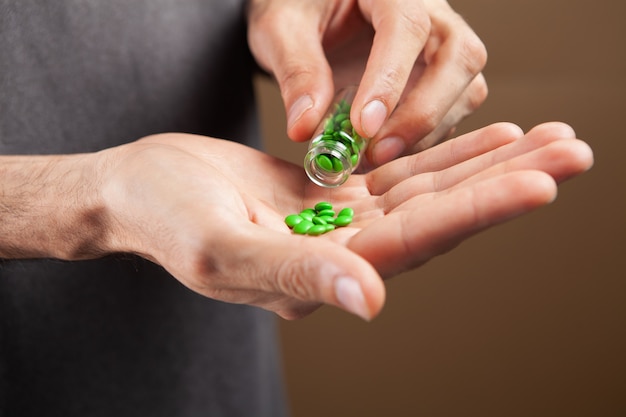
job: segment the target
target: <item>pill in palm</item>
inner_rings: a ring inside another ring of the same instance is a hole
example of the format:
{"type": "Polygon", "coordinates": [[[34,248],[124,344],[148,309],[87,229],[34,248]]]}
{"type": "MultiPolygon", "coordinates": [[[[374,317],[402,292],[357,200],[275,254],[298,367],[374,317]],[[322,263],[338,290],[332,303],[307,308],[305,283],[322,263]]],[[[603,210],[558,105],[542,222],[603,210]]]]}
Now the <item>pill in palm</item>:
{"type": "Polygon", "coordinates": [[[293,227],[293,232],[297,234],[306,234],[310,228],[311,228],[315,225],[310,221],[306,220],[303,220],[293,227]]]}
{"type": "Polygon", "coordinates": [[[317,212],[319,212],[323,210],[332,210],[333,208],[332,204],[328,202],[324,201],[320,202],[315,205],[313,210],[317,212]]]}
{"type": "Polygon", "coordinates": [[[291,214],[285,217],[285,224],[296,234],[316,236],[335,230],[336,227],[344,227],[352,223],[354,214],[354,210],[348,207],[341,209],[337,215],[331,203],[323,201],[318,203],[312,208],[307,208],[296,214],[291,214]]]}
{"type": "Polygon", "coordinates": [[[285,219],[285,223],[291,228],[292,228],[304,220],[301,216],[296,214],[288,215],[285,219]]]}
{"type": "Polygon", "coordinates": [[[349,225],[352,221],[352,217],[348,216],[339,216],[335,219],[334,224],[336,226],[337,226],[341,227],[349,225]]]}

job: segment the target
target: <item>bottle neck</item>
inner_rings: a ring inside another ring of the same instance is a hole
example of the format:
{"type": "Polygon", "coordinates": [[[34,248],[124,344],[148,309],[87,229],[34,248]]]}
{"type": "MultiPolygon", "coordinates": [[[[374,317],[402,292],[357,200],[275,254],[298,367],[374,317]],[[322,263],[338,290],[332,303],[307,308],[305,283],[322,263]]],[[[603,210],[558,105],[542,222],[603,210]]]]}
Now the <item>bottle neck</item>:
{"type": "Polygon", "coordinates": [[[356,167],[353,163],[356,159],[352,157],[352,150],[341,141],[324,140],[324,135],[321,134],[313,139],[304,160],[304,168],[311,181],[318,185],[325,187],[335,187],[344,183],[349,177],[356,167]]]}

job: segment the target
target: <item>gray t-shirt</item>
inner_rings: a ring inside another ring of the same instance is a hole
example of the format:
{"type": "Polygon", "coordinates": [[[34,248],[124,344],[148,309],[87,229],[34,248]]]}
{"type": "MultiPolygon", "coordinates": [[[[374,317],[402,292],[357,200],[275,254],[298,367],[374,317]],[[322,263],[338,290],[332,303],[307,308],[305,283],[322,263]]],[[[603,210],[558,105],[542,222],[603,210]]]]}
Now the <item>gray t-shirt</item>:
{"type": "MultiPolygon", "coordinates": [[[[275,316],[255,308],[217,302],[191,292],[154,263],[129,255],[118,255],[90,261],[70,262],[54,260],[0,260],[0,416],[195,416],[285,416],[275,316]]],[[[172,131],[195,133],[241,141],[255,147],[259,142],[251,79],[255,67],[246,44],[244,1],[236,0],[0,0],[0,154],[42,154],[88,152],[115,146],[154,133],[172,131]]]]}

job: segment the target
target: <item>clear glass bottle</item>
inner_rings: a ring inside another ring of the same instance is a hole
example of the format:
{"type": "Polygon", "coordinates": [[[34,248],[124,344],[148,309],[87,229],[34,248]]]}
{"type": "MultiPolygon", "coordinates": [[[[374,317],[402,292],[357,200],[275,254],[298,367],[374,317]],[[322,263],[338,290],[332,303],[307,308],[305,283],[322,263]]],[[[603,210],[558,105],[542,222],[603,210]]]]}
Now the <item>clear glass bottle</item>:
{"type": "Polygon", "coordinates": [[[360,162],[367,145],[367,140],[355,132],[350,120],[350,112],[352,103],[358,87],[350,86],[339,91],[336,95],[324,118],[316,130],[314,135],[309,144],[308,151],[304,159],[304,169],[311,180],[316,184],[323,187],[336,187],[344,183],[358,166],[360,162]]]}

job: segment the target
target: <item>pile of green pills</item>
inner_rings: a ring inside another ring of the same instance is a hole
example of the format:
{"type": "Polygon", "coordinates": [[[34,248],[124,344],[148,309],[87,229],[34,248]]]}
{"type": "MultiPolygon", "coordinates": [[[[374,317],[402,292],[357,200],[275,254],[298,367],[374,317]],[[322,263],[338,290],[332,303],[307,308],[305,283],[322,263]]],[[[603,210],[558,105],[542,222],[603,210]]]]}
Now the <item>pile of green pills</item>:
{"type": "Polygon", "coordinates": [[[365,149],[366,141],[355,131],[350,120],[350,113],[351,105],[347,100],[342,100],[334,105],[334,109],[325,121],[323,132],[312,141],[312,146],[321,145],[326,145],[329,149],[344,148],[351,167],[345,167],[341,159],[330,153],[321,153],[315,157],[315,162],[318,168],[331,173],[341,172],[345,169],[353,170],[358,166],[361,153],[365,149]]]}
{"type": "Polygon", "coordinates": [[[343,227],[349,225],[353,220],[354,210],[350,208],[344,208],[336,214],[331,203],[325,202],[319,202],[312,208],[307,208],[303,210],[298,214],[290,214],[285,219],[286,225],[296,234],[316,236],[335,230],[336,227],[343,227]]]}

